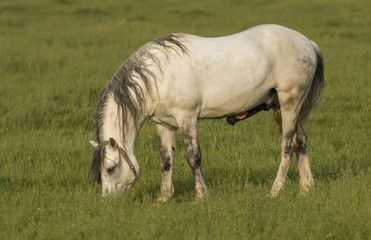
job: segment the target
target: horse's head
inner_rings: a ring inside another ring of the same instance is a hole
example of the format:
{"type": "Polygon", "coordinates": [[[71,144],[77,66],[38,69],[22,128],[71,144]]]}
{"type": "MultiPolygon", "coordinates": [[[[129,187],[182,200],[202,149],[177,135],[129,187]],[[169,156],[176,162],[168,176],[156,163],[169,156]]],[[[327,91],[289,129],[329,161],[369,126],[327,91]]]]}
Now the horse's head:
{"type": "Polygon", "coordinates": [[[92,160],[91,167],[91,173],[93,174],[95,182],[96,182],[102,185],[102,195],[104,196],[108,194],[112,195],[116,195],[120,192],[124,194],[131,188],[138,179],[137,171],[123,148],[122,149],[112,137],[107,141],[103,141],[102,143],[98,143],[94,141],[89,141],[95,149],[92,160]]]}

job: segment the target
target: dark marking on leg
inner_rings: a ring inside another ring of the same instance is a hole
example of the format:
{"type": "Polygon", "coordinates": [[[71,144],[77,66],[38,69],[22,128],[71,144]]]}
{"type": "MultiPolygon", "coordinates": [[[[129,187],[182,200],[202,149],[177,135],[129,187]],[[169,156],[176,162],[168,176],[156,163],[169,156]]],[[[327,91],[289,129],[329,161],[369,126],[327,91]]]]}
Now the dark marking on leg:
{"type": "Polygon", "coordinates": [[[175,129],[169,128],[161,125],[157,125],[160,142],[160,159],[162,175],[161,186],[161,191],[158,200],[162,202],[165,202],[171,199],[171,198],[174,193],[174,188],[172,180],[172,176],[174,160],[175,156],[175,129]]]}
{"type": "Polygon", "coordinates": [[[201,154],[200,147],[196,148],[198,149],[192,149],[191,153],[190,151],[190,156],[188,157],[188,161],[193,170],[197,169],[201,167],[201,154]]]}
{"type": "Polygon", "coordinates": [[[169,171],[171,167],[171,157],[169,152],[168,151],[165,147],[161,147],[160,152],[161,164],[161,168],[162,172],[169,171]]]}
{"type": "Polygon", "coordinates": [[[183,136],[185,145],[187,152],[187,157],[188,163],[192,169],[194,171],[199,168],[200,168],[201,164],[201,153],[199,144],[197,138],[194,144],[192,141],[194,139],[187,133],[183,133],[183,136]]]}
{"type": "Polygon", "coordinates": [[[285,148],[285,152],[284,150],[285,154],[290,154],[291,148],[292,147],[286,144],[285,148]]]}
{"type": "Polygon", "coordinates": [[[194,178],[195,176],[195,185],[196,199],[201,200],[199,199],[204,199],[208,194],[207,188],[205,184],[201,168],[201,161],[202,157],[201,154],[200,147],[197,136],[197,128],[192,128],[190,129],[184,129],[182,130],[183,138],[187,154],[187,160],[189,165],[193,172],[194,178]]]}
{"type": "Polygon", "coordinates": [[[169,171],[171,167],[170,161],[170,157],[168,155],[166,158],[161,161],[163,161],[162,172],[169,171]]]}
{"type": "Polygon", "coordinates": [[[297,156],[300,179],[301,191],[302,194],[306,192],[310,189],[314,187],[314,182],[310,167],[309,156],[309,152],[307,146],[307,137],[303,129],[299,123],[298,130],[298,143],[297,147],[295,151],[297,156]]]}
{"type": "Polygon", "coordinates": [[[298,137],[298,144],[297,149],[298,153],[303,154],[307,152],[308,151],[307,146],[306,136],[304,135],[305,136],[298,137]]]}

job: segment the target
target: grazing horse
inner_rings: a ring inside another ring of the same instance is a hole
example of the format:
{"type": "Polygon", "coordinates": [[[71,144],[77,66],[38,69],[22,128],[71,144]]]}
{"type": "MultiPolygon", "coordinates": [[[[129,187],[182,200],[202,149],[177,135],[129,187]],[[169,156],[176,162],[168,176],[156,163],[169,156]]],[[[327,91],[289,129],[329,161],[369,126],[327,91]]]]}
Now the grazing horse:
{"type": "Polygon", "coordinates": [[[261,25],[233,35],[214,38],[206,38],[188,34],[170,34],[148,43],[141,47],[126,60],[103,90],[97,108],[96,124],[97,128],[97,141],[90,141],[95,148],[91,165],[91,172],[97,182],[102,184],[102,195],[127,192],[138,179],[139,165],[134,153],[134,143],[144,120],[149,117],[156,125],[161,145],[160,149],[162,178],[159,200],[166,201],[172,197],[174,190],[172,179],[176,130],[180,128],[186,149],[188,163],[194,174],[196,197],[202,199],[208,195],[201,167],[201,156],[197,126],[198,119],[212,119],[228,117],[228,123],[233,124],[262,110],[273,109],[274,116],[280,127],[282,133],[281,152],[281,162],[270,194],[273,198],[284,188],[288,169],[293,153],[297,154],[301,187],[305,192],[314,185],[310,167],[307,145],[307,137],[303,129],[302,124],[319,98],[324,83],[323,72],[323,59],[319,47],[315,43],[296,31],[277,25],[261,25]]]}

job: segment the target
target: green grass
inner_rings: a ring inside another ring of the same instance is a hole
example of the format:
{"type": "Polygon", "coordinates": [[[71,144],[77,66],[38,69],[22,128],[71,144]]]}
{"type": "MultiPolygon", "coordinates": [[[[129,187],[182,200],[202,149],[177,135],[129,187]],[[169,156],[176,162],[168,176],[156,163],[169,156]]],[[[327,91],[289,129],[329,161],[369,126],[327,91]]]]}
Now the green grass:
{"type": "Polygon", "coordinates": [[[139,1],[3,0],[0,6],[0,239],[370,239],[371,217],[370,119],[371,33],[370,1],[333,0],[325,1],[298,1],[294,0],[272,1],[197,1],[143,0],[139,1]],[[316,183],[315,190],[304,196],[299,195],[299,181],[296,160],[290,166],[286,191],[276,199],[267,198],[279,164],[280,135],[270,113],[262,113],[233,127],[227,125],[225,119],[200,121],[199,130],[205,180],[210,190],[210,198],[202,203],[194,203],[193,177],[185,159],[185,152],[180,135],[177,136],[176,158],[174,178],[175,190],[174,200],[165,204],[156,203],[161,181],[159,145],[155,127],[150,121],[145,123],[136,145],[136,154],[141,167],[140,181],[128,199],[103,199],[100,195],[100,188],[89,183],[88,170],[93,149],[87,141],[95,138],[95,111],[100,92],[124,60],[142,44],[171,32],[185,32],[208,36],[217,36],[231,34],[262,23],[278,23],[297,30],[318,43],[325,57],[325,88],[321,102],[304,126],[308,135],[311,163],[316,183]]]}

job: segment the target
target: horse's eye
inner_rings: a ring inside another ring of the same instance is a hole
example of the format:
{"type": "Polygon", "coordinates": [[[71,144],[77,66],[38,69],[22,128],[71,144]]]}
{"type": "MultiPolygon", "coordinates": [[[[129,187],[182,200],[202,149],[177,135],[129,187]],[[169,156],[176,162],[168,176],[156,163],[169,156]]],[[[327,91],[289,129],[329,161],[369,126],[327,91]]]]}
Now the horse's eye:
{"type": "Polygon", "coordinates": [[[108,174],[112,174],[115,168],[116,167],[112,167],[107,169],[108,174]]]}

